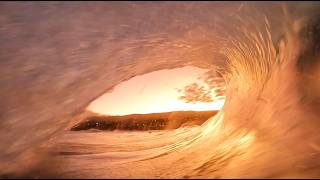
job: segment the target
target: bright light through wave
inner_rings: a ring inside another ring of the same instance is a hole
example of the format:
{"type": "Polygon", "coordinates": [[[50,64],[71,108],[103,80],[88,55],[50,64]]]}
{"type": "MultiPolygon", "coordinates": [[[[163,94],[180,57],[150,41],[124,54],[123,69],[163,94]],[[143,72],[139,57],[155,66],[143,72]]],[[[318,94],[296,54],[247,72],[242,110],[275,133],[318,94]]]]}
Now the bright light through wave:
{"type": "Polygon", "coordinates": [[[224,97],[215,98],[216,96],[214,91],[210,91],[210,95],[214,97],[212,102],[196,102],[188,103],[178,98],[184,94],[180,91],[179,93],[178,89],[182,89],[191,84],[196,83],[204,87],[209,87],[200,77],[209,70],[191,66],[186,66],[181,68],[161,70],[134,77],[118,85],[110,92],[106,93],[94,101],[88,106],[87,110],[97,113],[107,115],[117,115],[140,114],[179,111],[202,111],[217,110],[221,109],[224,103],[224,97]]]}

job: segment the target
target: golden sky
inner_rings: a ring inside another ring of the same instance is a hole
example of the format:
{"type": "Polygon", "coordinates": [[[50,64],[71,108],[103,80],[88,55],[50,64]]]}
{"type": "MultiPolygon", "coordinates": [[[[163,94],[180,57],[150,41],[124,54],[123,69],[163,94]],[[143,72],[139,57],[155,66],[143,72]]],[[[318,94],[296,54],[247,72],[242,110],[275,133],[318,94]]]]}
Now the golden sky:
{"type": "Polygon", "coordinates": [[[203,79],[198,79],[209,70],[191,66],[186,66],[181,68],[161,70],[138,76],[136,76],[126,81],[119,84],[110,92],[106,93],[91,103],[87,108],[90,111],[101,114],[110,115],[146,114],[150,113],[192,110],[195,111],[216,110],[220,110],[224,103],[224,99],[215,100],[215,94],[204,81],[203,79]]]}

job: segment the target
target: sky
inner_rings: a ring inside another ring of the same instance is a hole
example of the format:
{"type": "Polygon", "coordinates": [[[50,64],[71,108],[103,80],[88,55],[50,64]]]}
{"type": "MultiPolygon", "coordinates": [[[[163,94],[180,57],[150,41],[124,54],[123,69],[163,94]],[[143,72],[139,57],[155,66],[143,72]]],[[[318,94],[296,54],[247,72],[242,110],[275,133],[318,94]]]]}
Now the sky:
{"type": "Polygon", "coordinates": [[[220,110],[224,103],[224,99],[215,100],[215,93],[209,87],[201,77],[209,70],[191,66],[186,66],[181,68],[160,70],[134,77],[117,85],[111,92],[107,92],[89,104],[87,110],[97,113],[107,115],[118,115],[139,114],[143,114],[164,112],[193,110],[194,111],[220,110]]]}

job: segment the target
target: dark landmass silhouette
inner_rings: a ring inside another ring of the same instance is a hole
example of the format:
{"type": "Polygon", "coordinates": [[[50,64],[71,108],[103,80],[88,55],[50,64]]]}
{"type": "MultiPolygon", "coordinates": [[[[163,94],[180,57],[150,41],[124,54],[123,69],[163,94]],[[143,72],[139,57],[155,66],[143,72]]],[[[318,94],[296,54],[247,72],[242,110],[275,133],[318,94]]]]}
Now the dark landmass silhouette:
{"type": "Polygon", "coordinates": [[[151,130],[157,130],[174,129],[178,128],[182,126],[195,125],[200,125],[202,124],[211,117],[215,115],[218,111],[176,111],[172,112],[157,113],[145,114],[136,114],[120,116],[111,116],[101,115],[90,112],[85,112],[82,118],[83,120],[78,123],[71,128],[72,131],[76,131],[93,129],[113,131],[114,130],[144,131],[151,130]]]}

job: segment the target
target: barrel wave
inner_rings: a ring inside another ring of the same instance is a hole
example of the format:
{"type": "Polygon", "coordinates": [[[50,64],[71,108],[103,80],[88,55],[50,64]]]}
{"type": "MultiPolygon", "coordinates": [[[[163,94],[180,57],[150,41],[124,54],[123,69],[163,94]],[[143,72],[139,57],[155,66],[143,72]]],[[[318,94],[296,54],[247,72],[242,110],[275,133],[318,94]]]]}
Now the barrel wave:
{"type": "MultiPolygon", "coordinates": [[[[297,178],[311,178],[320,177],[320,141],[319,130],[320,78],[319,33],[320,21],[317,17],[318,4],[306,3],[302,5],[281,3],[270,3],[270,7],[266,8],[263,3],[255,3],[241,2],[233,4],[218,2],[208,2],[206,6],[200,3],[164,3],[159,7],[155,4],[138,5],[114,4],[98,7],[91,13],[95,14],[105,10],[111,12],[110,7],[121,9],[131,13],[132,18],[143,19],[134,8],[141,9],[145,6],[155,10],[150,21],[150,32],[142,32],[129,36],[121,35],[121,43],[114,39],[106,39],[107,44],[114,43],[118,46],[104,52],[96,52],[110,47],[105,45],[94,50],[94,56],[90,56],[90,49],[85,49],[75,55],[69,54],[78,50],[65,51],[61,56],[78,56],[64,63],[70,62],[73,66],[81,66],[81,57],[94,57],[100,59],[92,62],[91,68],[79,74],[92,73],[92,77],[98,77],[96,82],[80,80],[75,69],[62,68],[68,78],[92,85],[86,85],[86,90],[74,92],[82,99],[84,107],[105,89],[101,82],[109,83],[108,88],[134,75],[143,74],[152,70],[179,67],[190,65],[201,67],[209,67],[223,76],[225,104],[219,112],[201,125],[184,126],[176,129],[148,131],[69,131],[79,120],[73,117],[82,110],[74,105],[72,115],[65,117],[61,113],[53,119],[41,114],[43,121],[34,123],[32,119],[25,119],[25,123],[32,122],[32,128],[22,125],[16,128],[11,123],[5,123],[1,126],[11,128],[16,132],[14,136],[9,133],[3,136],[4,142],[9,142],[10,137],[15,137],[23,143],[9,145],[1,157],[0,167],[3,171],[2,177],[17,177],[92,178],[297,178]],[[177,9],[172,17],[177,21],[162,18],[156,13],[167,8],[177,9]],[[161,27],[160,23],[168,26],[161,32],[151,26],[161,27]],[[31,135],[29,140],[23,139],[22,135],[18,136],[20,132],[31,135]],[[187,12],[196,15],[190,19],[187,12]],[[299,12],[305,12],[305,16],[300,16],[299,12]],[[90,87],[100,89],[91,91],[90,87]],[[117,74],[120,79],[112,78],[117,74]],[[99,67],[101,63],[106,67],[99,67]],[[111,70],[103,73],[102,70],[111,70]]],[[[82,27],[81,23],[77,22],[71,18],[65,21],[75,22],[67,27],[82,27]]],[[[87,20],[92,16],[87,11],[80,19],[87,20]]],[[[77,5],[79,13],[90,5],[77,5]]],[[[49,23],[63,23],[53,17],[49,23]]],[[[16,117],[9,122],[22,123],[16,117]]],[[[64,37],[63,32],[51,38],[64,37]]],[[[130,22],[118,14],[119,20],[130,22]]],[[[108,26],[96,25],[97,30],[108,26]]],[[[110,31],[108,35],[115,36],[115,31],[110,31]]],[[[29,113],[37,112],[33,106],[29,113]]],[[[51,13],[49,4],[46,13],[51,13]]],[[[12,67],[3,62],[3,67],[12,67]]],[[[61,97],[51,92],[50,96],[61,97]]],[[[1,128],[4,134],[9,129],[1,128]]],[[[143,24],[143,28],[148,28],[149,24],[143,24]]],[[[46,108],[55,107],[49,103],[46,108]]],[[[86,36],[77,34],[80,39],[86,36]]],[[[70,9],[74,5],[66,4],[70,9]]],[[[127,26],[116,26],[123,29],[127,26]]],[[[45,98],[39,95],[38,100],[45,98]]],[[[68,12],[68,8],[60,10],[68,12]]],[[[54,65],[54,61],[46,62],[54,65]]],[[[98,18],[99,23],[105,22],[98,18]]],[[[79,87],[71,83],[70,86],[79,87]]],[[[62,109],[55,108],[56,112],[62,109]]]]}

